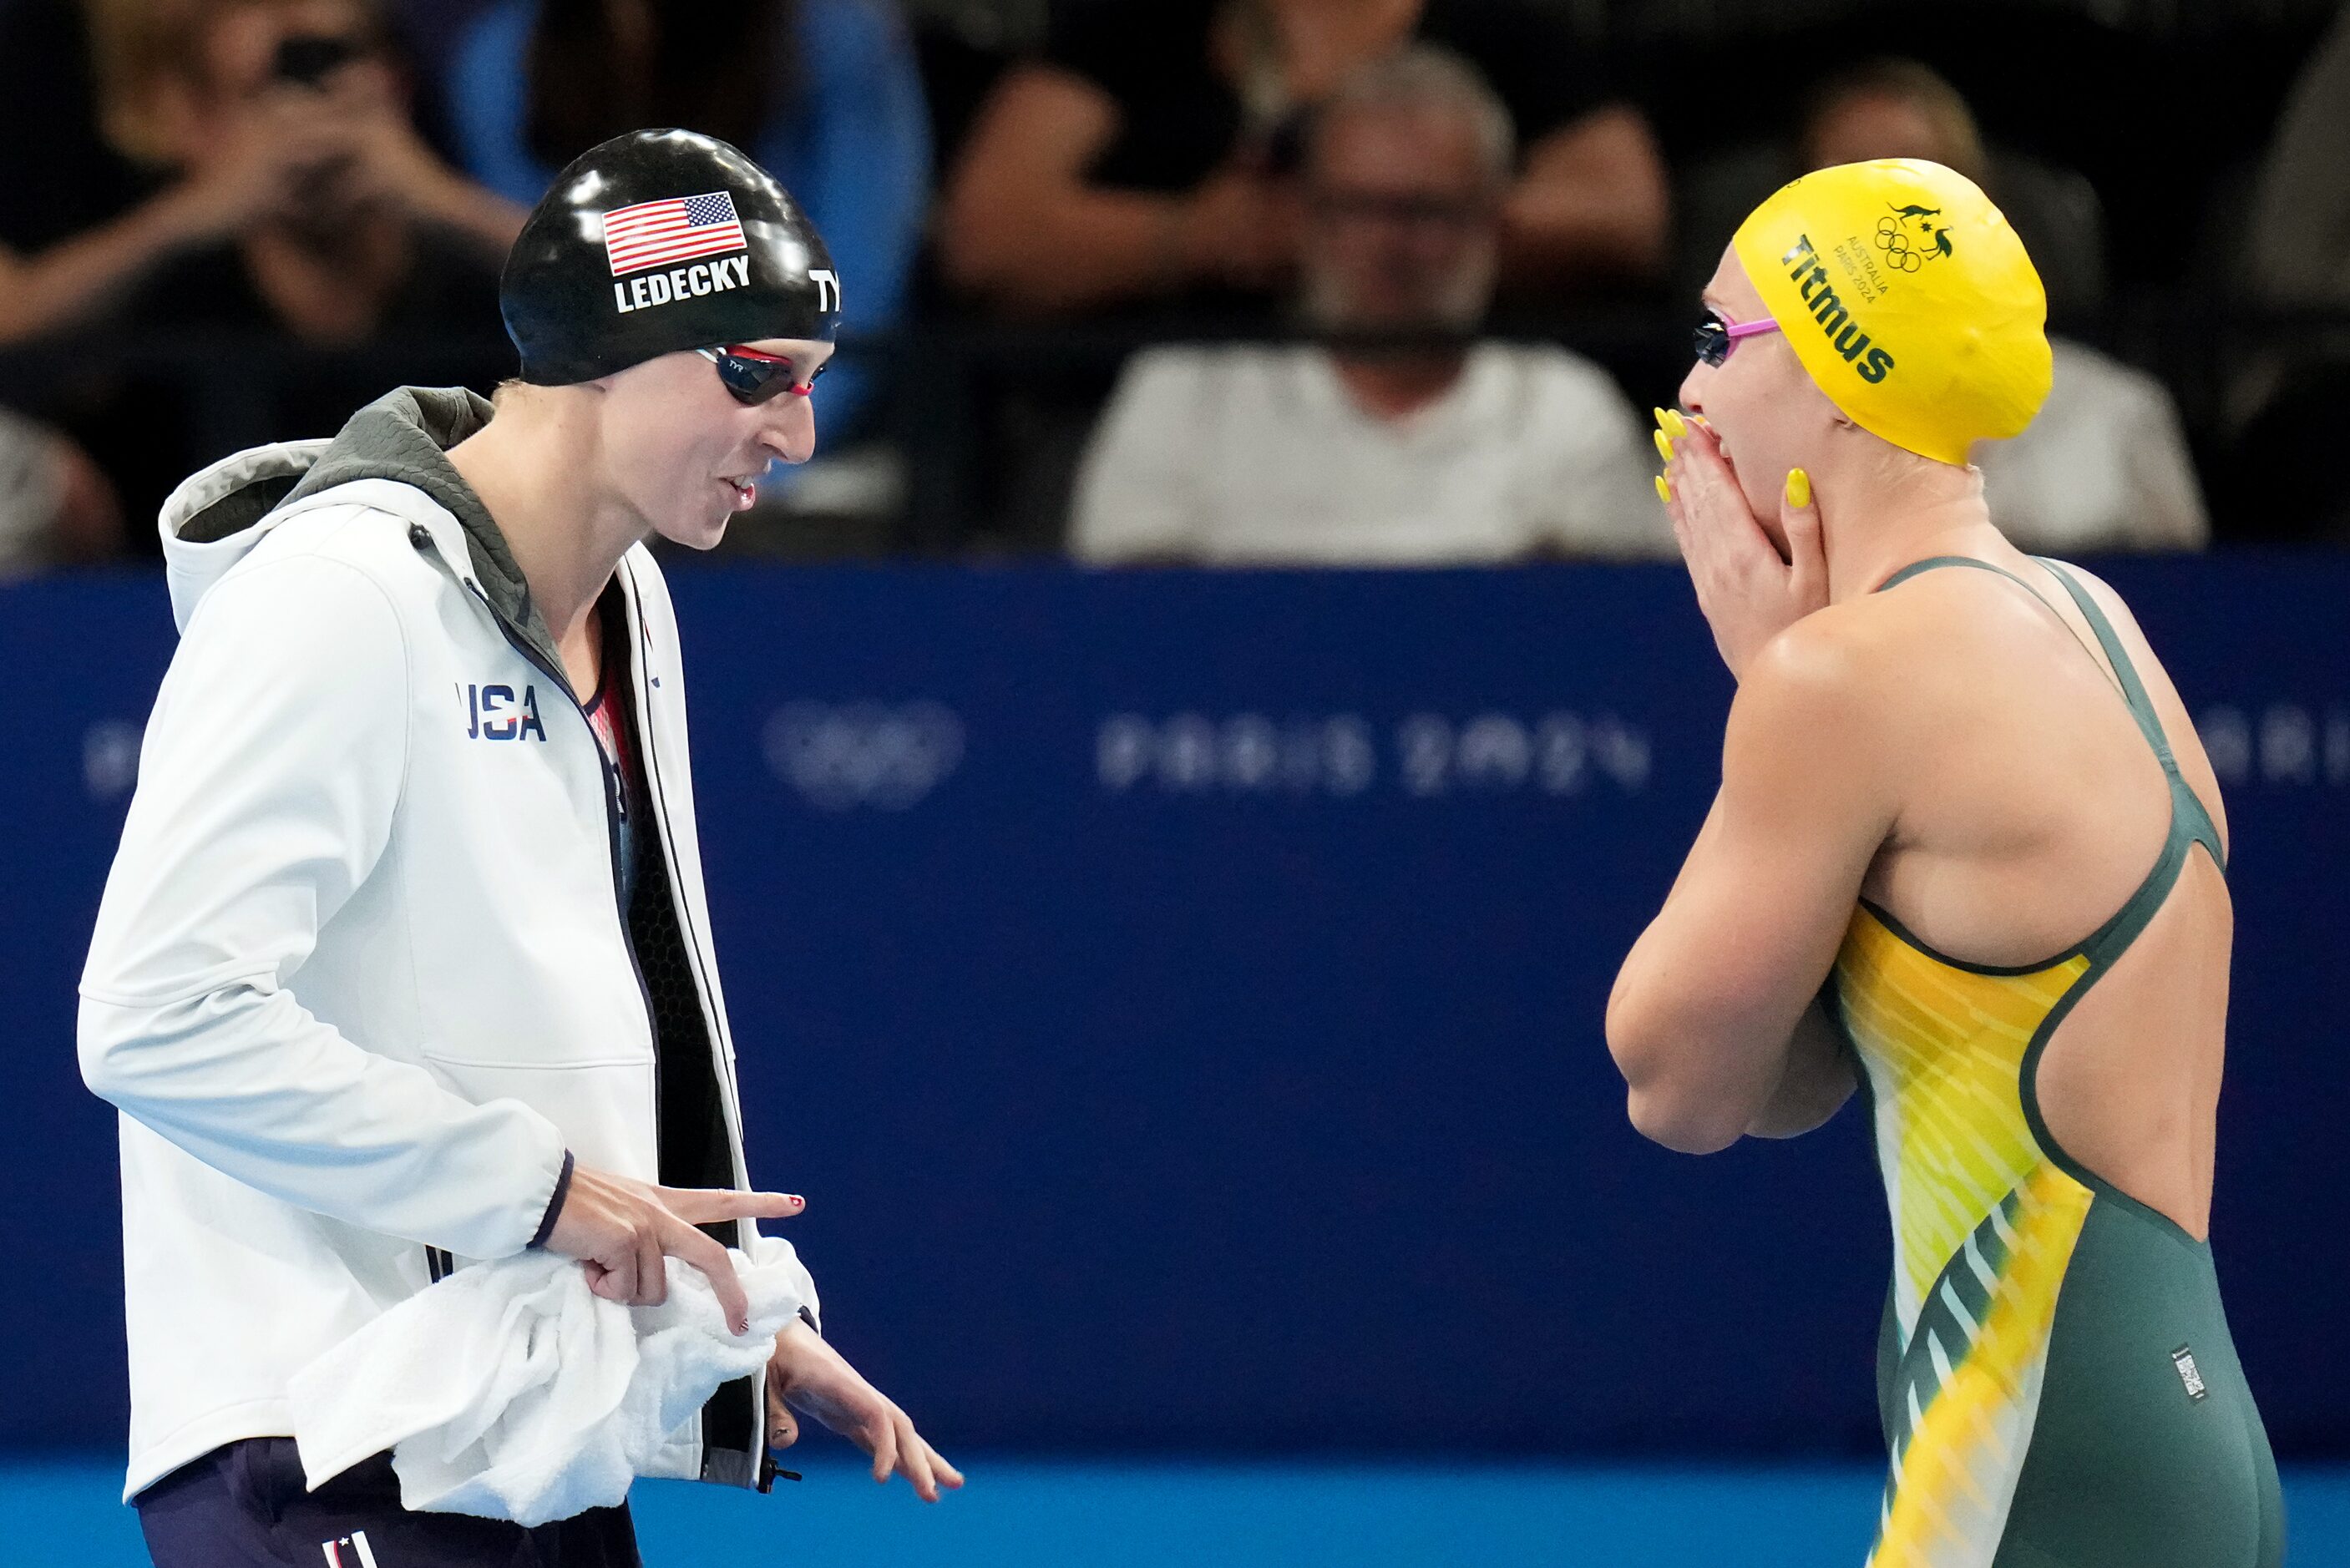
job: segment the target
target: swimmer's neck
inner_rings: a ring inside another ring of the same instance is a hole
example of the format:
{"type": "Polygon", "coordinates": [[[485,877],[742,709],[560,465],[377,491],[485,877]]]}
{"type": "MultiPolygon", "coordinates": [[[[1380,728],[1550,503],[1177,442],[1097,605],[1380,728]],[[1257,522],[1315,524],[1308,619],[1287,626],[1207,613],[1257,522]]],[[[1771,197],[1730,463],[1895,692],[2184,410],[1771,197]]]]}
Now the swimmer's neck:
{"type": "Polygon", "coordinates": [[[1915,458],[1890,469],[1876,464],[1866,473],[1814,475],[1827,560],[1830,603],[1866,597],[1902,567],[1936,556],[1971,556],[2006,561],[2018,555],[1991,522],[1979,471],[1915,458]]]}
{"type": "Polygon", "coordinates": [[[503,399],[492,422],[447,452],[447,458],[482,502],[502,534],[556,644],[567,650],[579,639],[589,613],[629,548],[650,533],[646,520],[607,483],[596,417],[598,388],[586,386],[527,389],[503,399]]]}

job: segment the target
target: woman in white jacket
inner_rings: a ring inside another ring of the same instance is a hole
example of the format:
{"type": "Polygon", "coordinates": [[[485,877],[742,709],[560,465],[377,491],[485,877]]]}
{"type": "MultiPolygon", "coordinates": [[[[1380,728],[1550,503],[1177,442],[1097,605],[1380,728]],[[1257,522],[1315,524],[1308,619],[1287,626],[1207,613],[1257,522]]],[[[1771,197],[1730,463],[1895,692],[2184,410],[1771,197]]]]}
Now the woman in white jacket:
{"type": "MultiPolygon", "coordinates": [[[[841,299],[819,236],[780,185],[725,143],[671,130],[619,138],[567,168],[516,241],[500,291],[524,371],[492,404],[462,390],[400,389],[359,413],[336,439],[243,452],[186,482],[162,518],[181,646],[160,692],[81,987],[80,1055],[89,1087],[120,1107],[132,1428],[128,1486],[161,1568],[302,1560],[463,1565],[515,1561],[521,1526],[404,1510],[381,1457],[306,1493],[286,1408],[287,1380],[319,1354],[459,1265],[542,1247],[580,1260],[598,1296],[639,1304],[663,1298],[665,1255],[704,1270],[739,1332],[748,1306],[724,1251],[758,1220],[798,1214],[800,1199],[749,1190],[728,1028],[701,879],[674,617],[646,538],[711,547],[771,459],[805,462],[815,444],[808,386],[831,354],[841,299]]],[[[766,1490],[799,1407],[849,1436],[931,1501],[962,1479],[818,1334],[816,1293],[802,1270],[802,1303],[761,1377],[723,1386],[650,1471],[766,1490]]],[[[546,1564],[635,1563],[625,1505],[526,1532],[546,1564]]]]}

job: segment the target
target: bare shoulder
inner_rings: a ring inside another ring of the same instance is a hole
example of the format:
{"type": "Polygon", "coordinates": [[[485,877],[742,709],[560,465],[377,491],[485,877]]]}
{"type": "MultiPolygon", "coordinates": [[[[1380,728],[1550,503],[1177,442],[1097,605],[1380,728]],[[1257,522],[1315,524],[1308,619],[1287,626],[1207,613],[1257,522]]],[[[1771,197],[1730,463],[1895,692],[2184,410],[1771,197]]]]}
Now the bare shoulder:
{"type": "Polygon", "coordinates": [[[1864,601],[1826,607],[1786,628],[1757,651],[1742,672],[1731,719],[1731,742],[1766,732],[1779,744],[1812,752],[1842,750],[1874,740],[1885,713],[1889,663],[1902,662],[1904,635],[1898,626],[1864,601]]]}
{"type": "Polygon", "coordinates": [[[1744,678],[1793,699],[1830,704],[1850,711],[1863,709],[1898,682],[1904,667],[1931,657],[1943,641],[1914,609],[1877,595],[1825,607],[1787,628],[1759,650],[1744,678]]]}
{"type": "Polygon", "coordinates": [[[1795,749],[1813,771],[1831,764],[1866,774],[1882,787],[1904,794],[1952,735],[1965,732],[2024,675],[2018,654],[2027,634],[2046,629],[2033,618],[2045,613],[2007,583],[1987,595],[1982,574],[1952,572],[1829,606],[1794,624],[1756,653],[1744,672],[1731,720],[1732,736],[1771,734],[1774,744],[1795,749]]]}

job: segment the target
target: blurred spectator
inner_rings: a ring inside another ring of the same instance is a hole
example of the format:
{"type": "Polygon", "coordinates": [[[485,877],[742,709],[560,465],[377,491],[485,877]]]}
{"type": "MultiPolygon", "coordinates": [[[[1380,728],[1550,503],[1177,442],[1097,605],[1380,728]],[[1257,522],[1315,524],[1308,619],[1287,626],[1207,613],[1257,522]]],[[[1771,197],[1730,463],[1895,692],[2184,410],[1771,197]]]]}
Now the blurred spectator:
{"type": "MultiPolygon", "coordinates": [[[[931,192],[929,123],[910,40],[899,13],[887,0],[504,0],[477,21],[456,57],[448,93],[463,158],[474,176],[517,202],[533,203],[569,160],[608,138],[644,127],[674,126],[707,133],[739,146],[788,187],[816,223],[844,280],[847,327],[853,337],[886,332],[900,324],[931,192]]],[[[817,394],[827,441],[849,432],[870,399],[875,379],[853,356],[844,356],[817,394]]]]}
{"type": "Polygon", "coordinates": [[[2290,94],[2273,142],[2263,162],[2253,200],[2248,260],[2253,293],[2266,303],[2286,306],[2350,306],[2350,7],[2345,7],[2290,94]]]}
{"type": "Polygon", "coordinates": [[[122,514],[109,485],[91,461],[61,434],[0,409],[0,583],[57,566],[82,565],[115,558],[123,553],[122,514]]]}
{"type": "Polygon", "coordinates": [[[1693,295],[1712,274],[1731,233],[1749,212],[1780,185],[1808,169],[1852,160],[1856,148],[1886,148],[1878,156],[1919,155],[1918,148],[1939,147],[1950,155],[1937,161],[1965,171],[1992,196],[2023,241],[2043,281],[2053,317],[2090,316],[2104,306],[2107,286],[2104,212],[2095,189],[2080,172],[1986,144],[1965,98],[1939,72],[1910,58],[1874,59],[1829,72],[1809,89],[1790,136],[1755,140],[1695,162],[1680,177],[1676,275],[1678,292],[1693,295]]]}
{"type": "Polygon", "coordinates": [[[941,256],[950,280],[1013,311],[1057,312],[1232,290],[1262,298],[1283,283],[1297,252],[1279,181],[1291,163],[1302,113],[1352,71],[1415,38],[1458,52],[1495,85],[1527,144],[1525,161],[1499,204],[1502,262],[1511,276],[1545,285],[1652,275],[1662,259],[1669,202],[1661,163],[1647,123],[1592,79],[1577,41],[1551,8],[1519,0],[1057,0],[1042,58],[1014,68],[993,92],[951,181],[941,217],[941,256]]]}
{"type": "MultiPolygon", "coordinates": [[[[2201,548],[2209,540],[2210,527],[2175,404],[2165,388],[2153,378],[2073,340],[2053,336],[2054,376],[2050,397],[2033,423],[2014,439],[1979,444],[1974,452],[1995,522],[2022,548],[2049,552],[2201,548]]],[[[1816,96],[1798,139],[1806,169],[1883,157],[1918,157],[1938,161],[1983,183],[1989,176],[1982,140],[1964,99],[1940,77],[1916,62],[1886,60],[1836,78],[1816,96]]]]}
{"type": "MultiPolygon", "coordinates": [[[[29,256],[0,245],[0,343],[116,315],[131,322],[272,327],[318,344],[359,341],[397,326],[447,327],[470,280],[479,325],[482,278],[493,276],[522,212],[452,172],[419,140],[407,116],[404,86],[384,53],[378,16],[363,0],[88,0],[86,38],[47,6],[47,45],[91,56],[52,59],[47,68],[78,78],[94,66],[97,111],[109,145],[161,188],[149,198],[70,238],[26,226],[44,245],[29,256]]],[[[57,127],[57,141],[106,179],[127,180],[68,125],[57,127]]]]}
{"type": "Polygon", "coordinates": [[[2028,550],[2058,555],[2107,551],[2202,549],[2210,541],[2210,526],[2175,402],[2157,379],[2070,339],[2053,336],[2054,374],[2050,396],[2032,425],[2017,438],[1979,444],[1973,452],[1993,519],[2012,542],[2028,550]]]}
{"type": "MultiPolygon", "coordinates": [[[[1127,370],[1082,469],[1074,529],[1074,552],[1087,560],[1397,564],[1502,561],[1541,554],[1670,556],[1674,539],[1652,495],[1640,423],[1604,371],[1556,348],[1481,343],[1470,348],[1210,347],[1161,348],[1139,355],[1127,370]]],[[[1505,109],[1469,66],[1447,52],[1419,45],[1350,77],[1314,120],[1305,154],[1298,306],[1307,324],[1337,333],[1461,334],[1481,322],[1492,292],[1514,140],[1505,109]]]]}
{"type": "MultiPolygon", "coordinates": [[[[2288,95],[2273,140],[2260,165],[2236,257],[2251,303],[2283,312],[2350,310],[2350,6],[2343,8],[2288,95]]],[[[2350,365],[2324,334],[2286,323],[2282,329],[2251,339],[2230,369],[2224,415],[2230,436],[2220,462],[2219,492],[2235,502],[2222,521],[2229,538],[2247,541],[2350,543],[2350,501],[2325,466],[2301,458],[2311,431],[2338,431],[2350,417],[2350,365]]]]}
{"type": "Polygon", "coordinates": [[[62,240],[104,224],[154,193],[157,178],[109,144],[100,129],[89,21],[83,0],[0,0],[0,244],[20,255],[39,252],[62,240]]]}

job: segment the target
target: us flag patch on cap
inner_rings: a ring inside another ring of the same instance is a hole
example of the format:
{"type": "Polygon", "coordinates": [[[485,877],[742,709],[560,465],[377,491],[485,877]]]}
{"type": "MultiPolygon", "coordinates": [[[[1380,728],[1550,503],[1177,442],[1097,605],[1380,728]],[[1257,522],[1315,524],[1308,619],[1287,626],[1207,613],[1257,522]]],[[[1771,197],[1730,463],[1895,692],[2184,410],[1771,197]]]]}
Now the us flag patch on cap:
{"type": "Polygon", "coordinates": [[[603,219],[603,239],[613,277],[748,247],[730,192],[722,192],[642,203],[608,212],[603,219]]]}
{"type": "Polygon", "coordinates": [[[328,1568],[380,1568],[362,1530],[349,1536],[321,1543],[328,1568]]]}

